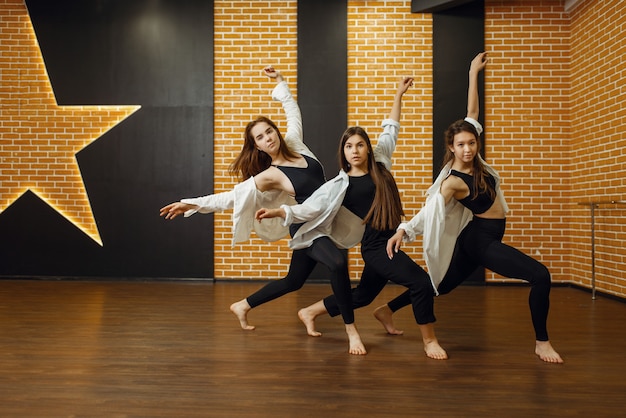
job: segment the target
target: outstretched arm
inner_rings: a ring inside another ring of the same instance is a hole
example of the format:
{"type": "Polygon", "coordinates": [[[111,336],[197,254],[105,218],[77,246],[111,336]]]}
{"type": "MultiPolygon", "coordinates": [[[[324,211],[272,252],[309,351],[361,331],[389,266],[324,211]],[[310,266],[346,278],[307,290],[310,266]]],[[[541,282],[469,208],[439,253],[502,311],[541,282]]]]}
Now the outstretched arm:
{"type": "Polygon", "coordinates": [[[286,215],[286,213],[284,209],[280,208],[271,209],[265,208],[260,208],[255,214],[255,219],[261,223],[262,219],[279,217],[285,219],[286,215]]]}
{"type": "Polygon", "coordinates": [[[217,193],[200,197],[182,199],[178,202],[172,203],[160,209],[160,216],[164,216],[167,219],[172,219],[180,215],[188,217],[197,212],[205,214],[227,210],[236,207],[235,202],[236,195],[244,201],[255,194],[256,190],[253,176],[247,180],[239,184],[231,191],[217,193]]]}
{"type": "Polygon", "coordinates": [[[198,207],[197,205],[187,204],[180,202],[174,202],[160,209],[160,216],[164,216],[166,220],[173,219],[178,216],[181,215],[190,210],[197,209],[198,207]]]}
{"type": "Polygon", "coordinates": [[[467,109],[467,117],[478,120],[479,114],[479,104],[478,81],[478,75],[485,67],[488,61],[487,52],[481,52],[473,59],[470,66],[469,75],[468,100],[467,109]]]}

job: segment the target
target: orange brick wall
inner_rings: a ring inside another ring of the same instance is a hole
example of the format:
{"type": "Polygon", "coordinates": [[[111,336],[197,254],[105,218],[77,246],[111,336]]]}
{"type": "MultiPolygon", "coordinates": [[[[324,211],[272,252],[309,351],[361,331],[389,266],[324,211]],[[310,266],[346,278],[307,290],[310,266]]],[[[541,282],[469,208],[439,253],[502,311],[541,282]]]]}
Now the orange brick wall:
{"type": "MultiPolygon", "coordinates": [[[[261,69],[267,65],[273,65],[282,72],[297,100],[297,3],[293,1],[258,2],[254,1],[214,1],[215,47],[215,92],[214,139],[215,169],[214,192],[228,191],[237,183],[228,175],[228,167],[241,149],[245,125],[259,115],[264,115],[275,121],[282,132],[286,132],[286,122],[281,104],[271,99],[271,92],[275,83],[262,74],[261,69]]],[[[232,248],[231,213],[215,214],[215,278],[271,279],[285,276],[291,255],[285,240],[269,244],[255,238],[246,244],[232,248]]],[[[306,141],[306,120],[304,129],[306,141]]]]}
{"type": "MultiPolygon", "coordinates": [[[[624,140],[625,103],[624,82],[626,67],[623,58],[626,48],[623,32],[626,4],[618,0],[599,2],[589,0],[580,2],[566,14],[561,1],[520,1],[486,1],[486,49],[492,52],[493,61],[486,74],[486,115],[489,160],[502,170],[505,178],[504,189],[511,208],[505,241],[536,257],[549,267],[555,280],[591,286],[590,209],[577,203],[623,199],[626,190],[624,140]]],[[[601,205],[596,211],[596,287],[603,292],[624,296],[626,283],[624,268],[625,209],[613,205],[601,205]]]]}
{"type": "MultiPolygon", "coordinates": [[[[590,286],[591,275],[590,208],[575,205],[579,202],[626,200],[626,38],[623,33],[626,26],[626,2],[620,0],[600,1],[587,0],[571,12],[571,46],[570,69],[571,91],[569,109],[571,116],[570,168],[569,225],[571,268],[569,272],[572,281],[590,286]]],[[[626,295],[626,252],[624,244],[626,240],[626,206],[601,205],[596,209],[595,219],[596,287],[604,292],[622,296],[626,295]]]]}
{"type": "MultiPolygon", "coordinates": [[[[567,281],[571,277],[570,245],[568,215],[570,209],[570,110],[569,47],[570,33],[569,16],[564,10],[562,1],[486,1],[485,44],[491,60],[485,75],[485,99],[486,147],[487,159],[503,175],[503,190],[510,208],[504,241],[544,263],[550,269],[553,281],[567,281]]],[[[489,274],[491,280],[501,280],[500,276],[489,274]]]]}

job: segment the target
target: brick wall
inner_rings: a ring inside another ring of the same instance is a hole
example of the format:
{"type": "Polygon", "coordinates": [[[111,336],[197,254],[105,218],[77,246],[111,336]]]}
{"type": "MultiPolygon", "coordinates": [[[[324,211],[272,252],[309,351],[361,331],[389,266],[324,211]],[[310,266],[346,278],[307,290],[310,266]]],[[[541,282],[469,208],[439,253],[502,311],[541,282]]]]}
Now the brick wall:
{"type": "MultiPolygon", "coordinates": [[[[485,74],[485,114],[488,159],[503,175],[503,190],[510,208],[504,241],[530,255],[547,265],[555,281],[569,280],[571,264],[568,231],[568,215],[570,210],[570,166],[569,54],[569,15],[565,12],[561,1],[490,1],[486,2],[485,42],[491,61],[485,74]]],[[[489,278],[499,281],[498,275],[490,274],[489,278]]]]}
{"type": "MultiPolygon", "coordinates": [[[[486,47],[494,58],[486,74],[486,118],[490,161],[501,169],[505,178],[504,189],[511,208],[505,241],[536,257],[549,267],[555,280],[591,286],[590,209],[577,203],[623,199],[626,186],[623,176],[626,159],[624,151],[624,82],[626,67],[622,58],[626,49],[623,28],[626,5],[617,0],[603,2],[581,1],[568,13],[564,12],[562,1],[486,1],[486,47]]],[[[626,281],[623,271],[625,256],[623,244],[626,231],[623,208],[602,204],[596,211],[596,286],[601,291],[624,296],[626,281]]]]}
{"type": "MultiPolygon", "coordinates": [[[[570,165],[569,228],[567,232],[571,241],[569,252],[571,260],[570,280],[590,287],[591,274],[590,207],[577,206],[576,202],[626,200],[626,80],[626,39],[624,32],[626,21],[626,3],[620,0],[600,1],[587,0],[581,3],[571,14],[571,53],[569,66],[571,83],[571,94],[569,102],[571,140],[570,145],[570,165]]],[[[626,206],[602,204],[595,211],[596,287],[605,292],[622,296],[626,295],[626,254],[624,243],[626,239],[626,206]]]]}
{"type": "MultiPolygon", "coordinates": [[[[215,92],[214,139],[215,169],[214,192],[231,190],[237,181],[228,175],[228,167],[240,150],[246,124],[260,114],[266,116],[274,121],[282,132],[286,133],[286,122],[281,104],[272,100],[270,95],[275,83],[261,73],[262,68],[271,64],[281,71],[297,100],[297,2],[291,1],[255,2],[251,1],[214,1],[215,29],[215,92]]],[[[291,254],[285,240],[269,244],[255,238],[246,244],[232,248],[231,212],[215,215],[215,278],[269,279],[282,277],[286,273],[291,254]]]]}

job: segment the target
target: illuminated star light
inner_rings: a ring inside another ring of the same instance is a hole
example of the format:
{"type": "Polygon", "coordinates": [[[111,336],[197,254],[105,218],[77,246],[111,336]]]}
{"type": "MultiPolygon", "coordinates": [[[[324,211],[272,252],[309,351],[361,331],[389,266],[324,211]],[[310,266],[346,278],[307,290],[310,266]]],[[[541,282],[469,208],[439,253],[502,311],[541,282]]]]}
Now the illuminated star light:
{"type": "Polygon", "coordinates": [[[141,106],[58,106],[26,6],[22,0],[4,0],[0,30],[0,54],[3,63],[0,73],[0,214],[29,189],[96,242],[103,246],[75,154],[138,110],[141,106]],[[12,19],[5,19],[6,15],[12,19]]]}

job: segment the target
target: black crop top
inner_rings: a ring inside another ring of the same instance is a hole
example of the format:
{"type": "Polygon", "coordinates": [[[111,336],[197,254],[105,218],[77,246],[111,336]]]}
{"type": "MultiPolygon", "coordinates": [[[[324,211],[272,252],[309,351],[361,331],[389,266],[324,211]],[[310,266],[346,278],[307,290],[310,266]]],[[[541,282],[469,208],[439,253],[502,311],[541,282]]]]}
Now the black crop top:
{"type": "MultiPolygon", "coordinates": [[[[315,159],[302,154],[307,163],[307,167],[300,167],[284,166],[274,165],[288,177],[292,184],[295,192],[294,200],[298,203],[302,203],[316,190],[325,182],[325,175],[322,165],[315,159]]],[[[293,237],[297,231],[302,225],[302,223],[296,223],[289,226],[290,235],[293,237]]]]}
{"type": "MultiPolygon", "coordinates": [[[[451,170],[450,174],[462,179],[468,187],[470,192],[468,196],[463,199],[459,200],[462,205],[471,210],[473,214],[480,214],[485,213],[493,204],[496,199],[491,197],[488,191],[480,192],[475,198],[471,198],[474,194],[474,176],[454,170],[451,170]]],[[[486,179],[488,186],[495,190],[496,181],[493,176],[487,174],[486,179]]]]}
{"type": "MultiPolygon", "coordinates": [[[[362,219],[366,217],[373,203],[376,189],[370,174],[357,177],[349,176],[349,185],[346,191],[342,205],[362,219]]],[[[387,241],[395,232],[395,230],[389,230],[381,231],[373,228],[370,223],[366,223],[364,234],[361,240],[361,250],[363,251],[375,248],[386,246],[387,241]]]]}
{"type": "Polygon", "coordinates": [[[376,189],[370,174],[369,173],[362,176],[355,177],[350,175],[349,179],[349,183],[342,205],[361,218],[364,219],[371,207],[373,202],[376,189]]]}
{"type": "Polygon", "coordinates": [[[285,174],[292,183],[295,193],[294,197],[297,203],[302,203],[316,190],[325,182],[325,177],[322,165],[315,159],[302,154],[307,163],[307,167],[275,166],[285,174]]]}

